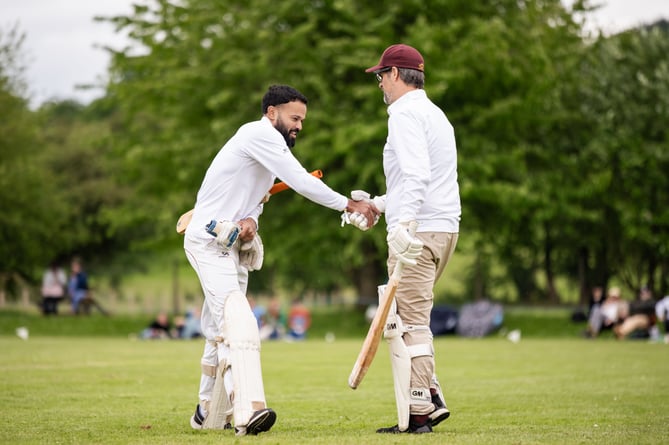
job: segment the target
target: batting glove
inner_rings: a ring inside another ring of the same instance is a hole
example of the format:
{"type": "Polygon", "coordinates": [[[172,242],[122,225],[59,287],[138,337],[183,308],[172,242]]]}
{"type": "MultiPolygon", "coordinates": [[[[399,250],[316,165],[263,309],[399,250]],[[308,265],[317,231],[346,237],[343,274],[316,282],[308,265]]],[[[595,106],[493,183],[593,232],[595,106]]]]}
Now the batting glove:
{"type": "Polygon", "coordinates": [[[400,223],[389,232],[387,239],[390,253],[394,255],[397,259],[399,261],[407,265],[416,265],[417,263],[416,259],[420,256],[424,245],[422,241],[409,233],[408,227],[408,223],[400,223]]]}
{"type": "Polygon", "coordinates": [[[238,238],[241,230],[238,225],[230,221],[218,221],[212,220],[206,227],[206,232],[215,237],[217,245],[221,248],[223,252],[227,252],[231,249],[238,238]]]}
{"type": "MultiPolygon", "coordinates": [[[[370,194],[362,190],[355,190],[351,192],[351,198],[355,201],[371,201],[379,211],[383,213],[385,210],[385,195],[381,196],[377,196],[370,200],[370,194]]],[[[361,214],[357,212],[349,213],[345,211],[342,215],[342,227],[347,223],[353,225],[364,232],[369,229],[367,219],[361,214]]],[[[379,220],[379,216],[377,216],[374,221],[373,226],[377,224],[379,220]]]]}
{"type": "Polygon", "coordinates": [[[257,232],[251,241],[244,242],[240,247],[240,252],[239,256],[240,260],[240,265],[246,267],[248,271],[260,270],[262,266],[264,257],[264,249],[262,241],[258,233],[257,232]]]}

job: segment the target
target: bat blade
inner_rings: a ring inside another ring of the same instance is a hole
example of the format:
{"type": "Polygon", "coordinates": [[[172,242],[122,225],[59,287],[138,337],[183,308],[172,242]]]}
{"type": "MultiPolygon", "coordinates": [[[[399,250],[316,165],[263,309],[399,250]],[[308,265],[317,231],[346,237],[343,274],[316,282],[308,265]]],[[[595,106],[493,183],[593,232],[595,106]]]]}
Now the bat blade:
{"type": "Polygon", "coordinates": [[[367,373],[375,357],[382,335],[384,328],[399,282],[391,277],[380,302],[367,334],[348,380],[349,385],[353,390],[357,388],[367,373]]]}
{"type": "Polygon", "coordinates": [[[176,225],[176,229],[177,233],[182,234],[184,234],[187,227],[191,220],[194,210],[193,208],[180,216],[178,220],[176,225]]]}
{"type": "MultiPolygon", "coordinates": [[[[374,359],[380,342],[387,318],[397,290],[404,267],[404,263],[398,261],[385,289],[383,294],[380,298],[379,305],[371,324],[368,332],[348,380],[349,386],[353,389],[357,388],[366,374],[374,359]]],[[[411,236],[415,236],[417,225],[415,221],[410,224],[408,229],[411,236]]]]}

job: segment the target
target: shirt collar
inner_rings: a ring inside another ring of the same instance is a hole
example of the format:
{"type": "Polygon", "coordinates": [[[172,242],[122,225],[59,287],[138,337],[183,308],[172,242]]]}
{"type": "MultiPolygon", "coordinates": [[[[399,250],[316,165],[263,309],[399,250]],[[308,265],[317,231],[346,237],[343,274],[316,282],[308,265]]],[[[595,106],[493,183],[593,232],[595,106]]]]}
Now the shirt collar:
{"type": "Polygon", "coordinates": [[[407,104],[415,100],[427,97],[425,90],[421,89],[415,89],[410,91],[409,91],[403,95],[398,99],[390,105],[388,106],[387,111],[389,115],[397,108],[401,109],[407,104]]]}

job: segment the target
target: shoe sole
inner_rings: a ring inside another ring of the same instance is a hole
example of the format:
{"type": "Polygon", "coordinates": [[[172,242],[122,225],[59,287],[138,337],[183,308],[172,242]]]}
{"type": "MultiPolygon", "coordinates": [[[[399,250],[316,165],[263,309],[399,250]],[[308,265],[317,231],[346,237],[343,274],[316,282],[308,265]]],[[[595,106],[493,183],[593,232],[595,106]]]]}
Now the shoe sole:
{"type": "Polygon", "coordinates": [[[275,412],[270,409],[265,409],[256,413],[249,422],[249,423],[246,427],[246,435],[256,435],[262,432],[266,432],[273,426],[275,422],[277,417],[275,412]]]}
{"type": "Polygon", "coordinates": [[[445,408],[441,408],[436,410],[432,413],[430,415],[431,424],[433,427],[438,425],[440,423],[445,420],[450,416],[450,411],[445,408]]]}
{"type": "Polygon", "coordinates": [[[424,434],[433,432],[432,428],[429,424],[427,425],[423,425],[414,430],[410,429],[410,428],[404,431],[400,431],[397,425],[390,427],[386,427],[377,429],[375,433],[384,434],[424,434]]]}
{"type": "Polygon", "coordinates": [[[386,427],[380,428],[376,430],[376,433],[383,434],[399,434],[404,432],[400,431],[397,425],[396,425],[392,427],[386,427]]]}

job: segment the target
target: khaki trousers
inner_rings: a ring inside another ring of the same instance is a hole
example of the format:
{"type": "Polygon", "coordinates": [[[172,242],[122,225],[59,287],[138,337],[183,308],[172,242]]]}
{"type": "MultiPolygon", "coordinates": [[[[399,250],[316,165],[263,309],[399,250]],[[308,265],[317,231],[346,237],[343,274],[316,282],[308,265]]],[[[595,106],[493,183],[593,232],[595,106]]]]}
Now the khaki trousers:
{"type": "MultiPolygon", "coordinates": [[[[422,232],[415,235],[425,244],[416,266],[405,266],[395,296],[398,313],[404,325],[423,326],[427,328],[406,332],[402,338],[407,346],[419,344],[428,344],[432,350],[433,337],[429,329],[431,312],[433,305],[433,289],[448,263],[455,249],[458,238],[458,233],[435,232],[422,232]]],[[[434,356],[421,356],[412,359],[411,368],[411,388],[430,388],[435,366],[434,356]]],[[[429,414],[432,410],[431,406],[411,405],[410,414],[429,414]]],[[[394,269],[396,261],[394,255],[389,255],[387,263],[389,277],[394,269]]]]}

